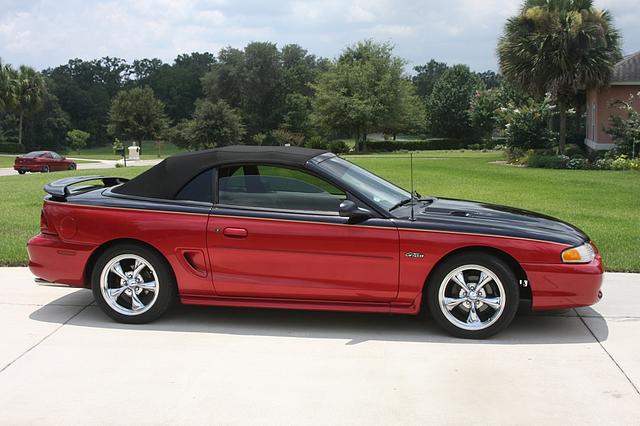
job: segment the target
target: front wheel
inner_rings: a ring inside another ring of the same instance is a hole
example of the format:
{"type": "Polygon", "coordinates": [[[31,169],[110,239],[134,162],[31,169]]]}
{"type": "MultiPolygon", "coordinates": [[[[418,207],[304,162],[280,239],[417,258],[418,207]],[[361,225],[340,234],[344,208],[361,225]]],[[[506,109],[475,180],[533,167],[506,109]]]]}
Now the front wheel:
{"type": "Polygon", "coordinates": [[[69,163],[68,168],[69,171],[76,170],[76,165],[74,164],[70,164],[69,163]]]}
{"type": "Polygon", "coordinates": [[[436,322],[445,330],[456,337],[476,339],[486,338],[497,333],[505,328],[512,322],[519,304],[519,291],[516,276],[507,264],[497,257],[482,252],[471,252],[452,257],[438,266],[429,280],[427,291],[427,302],[429,310],[436,322]]]}
{"type": "Polygon", "coordinates": [[[50,169],[49,170],[49,166],[43,166],[41,170],[42,173],[49,173],[50,169]]]}
{"type": "Polygon", "coordinates": [[[22,175],[26,173],[26,171],[24,170],[19,170],[18,173],[22,175]]]}
{"type": "Polygon", "coordinates": [[[102,254],[96,263],[92,275],[92,289],[96,302],[107,315],[119,322],[137,324],[150,322],[161,316],[170,306],[175,296],[175,280],[165,259],[152,250],[145,247],[133,244],[124,244],[110,248],[102,254]]]}

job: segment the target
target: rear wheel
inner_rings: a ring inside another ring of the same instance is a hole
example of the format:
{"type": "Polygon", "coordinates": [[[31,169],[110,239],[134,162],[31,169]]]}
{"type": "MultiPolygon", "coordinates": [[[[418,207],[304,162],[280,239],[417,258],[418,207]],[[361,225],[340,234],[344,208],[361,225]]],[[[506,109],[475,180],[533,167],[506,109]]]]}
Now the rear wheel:
{"type": "Polygon", "coordinates": [[[471,252],[454,256],[438,266],[430,278],[427,290],[427,302],[429,311],[438,324],[449,333],[457,337],[482,339],[495,334],[507,327],[512,321],[518,308],[519,292],[516,276],[506,263],[494,256],[480,252],[471,252]]]}
{"type": "Polygon", "coordinates": [[[117,321],[125,323],[144,323],[152,321],[161,316],[170,306],[175,296],[175,280],[165,259],[152,250],[145,247],[133,244],[123,244],[111,248],[101,255],[95,265],[92,275],[92,289],[96,302],[106,314],[117,321]]]}
{"type": "Polygon", "coordinates": [[[42,167],[41,172],[44,173],[49,173],[50,169],[49,170],[49,166],[46,165],[42,167]]]}
{"type": "Polygon", "coordinates": [[[19,170],[18,173],[21,174],[21,175],[26,173],[27,172],[23,170],[19,170]]]}

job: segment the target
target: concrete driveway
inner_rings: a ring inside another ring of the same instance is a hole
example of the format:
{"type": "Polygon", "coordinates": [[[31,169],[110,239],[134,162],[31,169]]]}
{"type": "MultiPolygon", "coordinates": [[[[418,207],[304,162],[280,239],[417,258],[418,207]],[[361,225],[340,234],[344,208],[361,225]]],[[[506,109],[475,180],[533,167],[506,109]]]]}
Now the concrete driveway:
{"type": "Polygon", "coordinates": [[[603,301],[593,308],[518,317],[508,330],[488,341],[466,341],[446,337],[431,323],[404,316],[196,307],[178,307],[159,322],[138,326],[116,324],[107,318],[93,305],[90,291],[36,285],[26,268],[0,268],[0,423],[95,424],[387,424],[403,425],[436,423],[475,424],[640,424],[640,307],[635,296],[640,290],[640,276],[629,274],[606,274],[603,301]]]}

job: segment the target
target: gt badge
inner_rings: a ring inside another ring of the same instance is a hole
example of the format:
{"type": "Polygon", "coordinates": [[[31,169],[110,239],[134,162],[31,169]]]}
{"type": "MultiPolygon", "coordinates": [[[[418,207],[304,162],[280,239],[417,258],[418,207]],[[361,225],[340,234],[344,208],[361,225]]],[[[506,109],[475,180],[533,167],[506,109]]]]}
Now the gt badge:
{"type": "Polygon", "coordinates": [[[419,252],[406,252],[405,255],[406,257],[415,258],[424,258],[424,254],[419,252]]]}

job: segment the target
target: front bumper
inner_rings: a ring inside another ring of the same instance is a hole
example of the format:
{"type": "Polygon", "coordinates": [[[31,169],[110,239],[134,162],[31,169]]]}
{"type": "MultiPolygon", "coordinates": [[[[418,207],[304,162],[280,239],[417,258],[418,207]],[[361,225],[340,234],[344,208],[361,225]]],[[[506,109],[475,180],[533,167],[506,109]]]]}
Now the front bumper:
{"type": "Polygon", "coordinates": [[[91,245],[80,244],[76,244],[64,242],[58,237],[54,235],[42,234],[38,234],[29,240],[27,244],[27,249],[29,257],[29,270],[37,277],[52,283],[56,283],[67,284],[76,287],[85,287],[85,282],[84,271],[90,256],[95,247],[91,245]]]}
{"type": "Polygon", "coordinates": [[[546,264],[526,263],[521,265],[526,273],[531,288],[533,301],[532,310],[562,309],[589,306],[598,302],[602,296],[601,288],[604,271],[601,258],[598,254],[595,260],[587,264],[546,264]]]}

